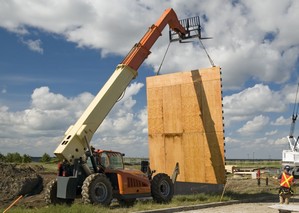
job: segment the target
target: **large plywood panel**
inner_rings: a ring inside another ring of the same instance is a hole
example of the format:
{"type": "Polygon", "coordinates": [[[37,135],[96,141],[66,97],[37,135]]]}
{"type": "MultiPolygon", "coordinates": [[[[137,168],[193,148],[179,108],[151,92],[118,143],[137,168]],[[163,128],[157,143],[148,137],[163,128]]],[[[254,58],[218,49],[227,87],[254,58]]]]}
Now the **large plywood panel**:
{"type": "Polygon", "coordinates": [[[181,102],[180,85],[171,85],[173,86],[163,87],[163,121],[164,133],[182,133],[182,125],[181,118],[182,114],[181,109],[181,102]]]}
{"type": "Polygon", "coordinates": [[[152,133],[162,133],[164,132],[163,125],[163,88],[161,87],[155,87],[151,88],[148,88],[147,92],[148,102],[149,103],[147,107],[148,109],[148,116],[149,114],[148,120],[149,124],[148,125],[149,130],[148,131],[152,133]]]}
{"type": "Polygon", "coordinates": [[[164,136],[161,134],[156,134],[154,135],[150,135],[149,138],[149,153],[151,153],[151,157],[150,166],[153,170],[160,171],[165,171],[168,164],[165,160],[165,151],[164,136]]]}
{"type": "MultiPolygon", "coordinates": [[[[182,135],[178,135],[180,134],[176,135],[167,135],[164,137],[165,145],[165,149],[166,153],[165,154],[165,158],[166,166],[165,173],[170,174],[172,174],[176,164],[178,162],[181,168],[183,168],[185,167],[184,156],[184,152],[181,151],[182,144],[183,140],[182,139],[182,135]]],[[[184,177],[184,173],[182,173],[178,176],[181,176],[183,179],[184,177]]]]}
{"type": "Polygon", "coordinates": [[[203,136],[205,147],[205,152],[204,150],[205,156],[205,170],[210,172],[206,172],[206,179],[208,183],[222,183],[225,179],[224,157],[223,133],[224,132],[218,132],[220,133],[205,133],[203,136]],[[223,145],[218,145],[221,144],[223,145]]]}
{"type": "Polygon", "coordinates": [[[184,159],[185,163],[185,165],[189,165],[181,170],[185,173],[185,179],[180,179],[181,181],[192,182],[206,182],[205,177],[205,166],[204,161],[205,157],[204,150],[204,144],[203,135],[200,133],[187,133],[189,134],[184,134],[184,144],[183,149],[182,151],[186,154],[186,158],[184,159]]]}
{"type": "Polygon", "coordinates": [[[149,137],[149,150],[151,167],[159,172],[164,172],[171,175],[175,164],[179,161],[180,167],[180,174],[177,181],[204,183],[215,183],[217,184],[225,182],[224,158],[224,144],[221,89],[220,68],[218,67],[204,69],[177,73],[147,78],[148,121],[149,137]]]}

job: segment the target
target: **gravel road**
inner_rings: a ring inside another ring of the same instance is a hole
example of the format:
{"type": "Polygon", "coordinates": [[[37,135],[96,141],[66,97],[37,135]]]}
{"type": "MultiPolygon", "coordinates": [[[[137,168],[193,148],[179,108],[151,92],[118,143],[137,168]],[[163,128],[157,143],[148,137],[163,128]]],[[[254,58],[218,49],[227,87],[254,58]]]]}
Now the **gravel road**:
{"type": "Polygon", "coordinates": [[[298,195],[296,195],[296,196],[292,198],[290,204],[288,205],[282,204],[278,204],[278,202],[272,202],[270,201],[266,202],[246,203],[237,203],[229,205],[220,206],[205,208],[195,210],[184,211],[180,211],[186,213],[278,213],[279,211],[280,210],[274,208],[270,208],[270,206],[274,206],[275,204],[275,207],[283,208],[284,210],[288,210],[292,209],[292,212],[299,212],[299,208],[298,195]]]}
{"type": "Polygon", "coordinates": [[[235,204],[231,205],[214,207],[203,209],[187,211],[183,211],[181,212],[196,213],[278,213],[278,210],[276,210],[268,207],[277,203],[242,203],[240,204],[235,204]]]}

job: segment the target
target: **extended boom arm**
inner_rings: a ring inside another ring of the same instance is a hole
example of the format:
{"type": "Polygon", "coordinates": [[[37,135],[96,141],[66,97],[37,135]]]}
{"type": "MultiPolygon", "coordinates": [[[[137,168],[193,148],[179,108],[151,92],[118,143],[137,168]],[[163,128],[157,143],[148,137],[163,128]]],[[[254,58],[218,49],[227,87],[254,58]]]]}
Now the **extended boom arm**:
{"type": "Polygon", "coordinates": [[[186,30],[181,25],[174,11],[171,8],[166,10],[157,22],[149,28],[147,32],[143,37],[132,49],[122,62],[117,66],[115,71],[106,83],[75,124],[69,127],[69,128],[65,133],[65,137],[54,152],[57,157],[62,160],[66,160],[73,165],[74,160],[84,156],[85,151],[89,149],[89,144],[95,132],[131,81],[133,79],[137,76],[137,70],[150,53],[150,49],[161,34],[162,31],[167,24],[169,24],[170,28],[175,31],[184,39],[184,35],[186,34],[186,30]]]}

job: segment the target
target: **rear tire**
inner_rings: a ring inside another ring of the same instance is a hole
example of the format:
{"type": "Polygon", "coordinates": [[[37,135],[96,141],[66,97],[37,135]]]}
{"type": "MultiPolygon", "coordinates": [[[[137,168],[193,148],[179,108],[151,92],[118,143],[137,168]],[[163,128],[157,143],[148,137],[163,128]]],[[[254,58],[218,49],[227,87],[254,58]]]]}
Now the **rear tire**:
{"type": "Polygon", "coordinates": [[[112,198],[112,186],[110,181],[105,175],[101,174],[91,174],[91,175],[87,177],[83,183],[82,190],[81,195],[82,193],[82,197],[83,203],[88,204],[99,204],[104,206],[108,206],[111,204],[112,198]]]}
{"type": "Polygon", "coordinates": [[[170,178],[167,174],[161,173],[160,173],[155,176],[154,176],[152,181],[151,184],[151,193],[154,201],[155,201],[158,203],[167,203],[171,201],[173,197],[174,193],[174,186],[170,178]]]}
{"type": "Polygon", "coordinates": [[[44,199],[45,199],[46,204],[50,205],[51,204],[55,205],[60,204],[70,204],[75,200],[71,199],[66,199],[58,198],[57,195],[57,179],[56,179],[49,182],[46,187],[44,199]]]}

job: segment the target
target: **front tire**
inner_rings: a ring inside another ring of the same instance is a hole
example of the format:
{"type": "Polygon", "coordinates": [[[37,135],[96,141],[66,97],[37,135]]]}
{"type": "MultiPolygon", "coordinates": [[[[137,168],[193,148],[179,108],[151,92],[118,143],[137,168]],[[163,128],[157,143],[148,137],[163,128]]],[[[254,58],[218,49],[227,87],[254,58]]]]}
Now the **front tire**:
{"type": "Polygon", "coordinates": [[[153,177],[153,179],[151,183],[151,193],[154,201],[155,201],[158,203],[167,203],[171,201],[173,197],[174,193],[174,185],[168,175],[163,173],[160,173],[153,177]]]}
{"type": "Polygon", "coordinates": [[[56,179],[49,182],[46,187],[44,199],[45,199],[46,204],[50,205],[51,204],[55,205],[60,204],[71,204],[73,201],[73,199],[66,199],[58,198],[57,195],[57,179],[56,179]]]}
{"type": "Polygon", "coordinates": [[[101,174],[91,174],[91,175],[87,177],[83,183],[82,189],[82,193],[81,191],[83,203],[88,204],[88,203],[93,204],[100,204],[104,206],[108,206],[111,204],[112,198],[112,186],[110,181],[105,175],[101,174]]]}

